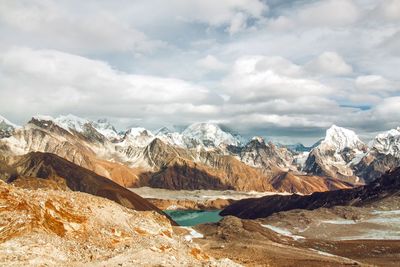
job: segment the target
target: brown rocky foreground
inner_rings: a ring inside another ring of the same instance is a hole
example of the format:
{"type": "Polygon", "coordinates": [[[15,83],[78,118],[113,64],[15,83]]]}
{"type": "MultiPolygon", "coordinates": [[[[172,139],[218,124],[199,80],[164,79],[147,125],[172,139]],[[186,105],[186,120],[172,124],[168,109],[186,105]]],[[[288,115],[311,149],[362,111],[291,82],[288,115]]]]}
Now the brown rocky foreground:
{"type": "Polygon", "coordinates": [[[228,259],[214,260],[195,245],[185,240],[184,235],[175,233],[169,220],[164,216],[154,211],[137,211],[126,208],[110,200],[80,192],[53,190],[56,183],[51,183],[50,189],[46,188],[47,180],[43,180],[39,183],[29,182],[36,185],[36,189],[28,189],[10,185],[0,181],[0,266],[238,266],[228,259]]]}

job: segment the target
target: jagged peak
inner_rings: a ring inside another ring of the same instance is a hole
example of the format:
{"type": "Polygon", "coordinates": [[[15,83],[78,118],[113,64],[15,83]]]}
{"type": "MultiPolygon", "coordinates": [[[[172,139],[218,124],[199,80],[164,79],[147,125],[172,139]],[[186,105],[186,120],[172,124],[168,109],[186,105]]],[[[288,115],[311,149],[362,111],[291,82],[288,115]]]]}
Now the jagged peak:
{"type": "Polygon", "coordinates": [[[346,148],[357,148],[361,145],[365,145],[364,144],[359,138],[355,132],[349,129],[337,126],[333,124],[329,129],[327,129],[325,138],[322,142],[321,144],[329,145],[333,146],[337,149],[336,150],[340,151],[346,148]]]}
{"type": "MultiPolygon", "coordinates": [[[[61,115],[55,118],[51,116],[47,115],[36,115],[32,117],[32,118],[29,122],[37,121],[42,122],[51,122],[59,127],[64,129],[68,131],[73,130],[77,131],[78,132],[83,132],[83,127],[85,124],[90,122],[89,120],[70,114],[66,115],[61,115]]],[[[48,125],[43,125],[46,126],[48,125]]]]}
{"type": "Polygon", "coordinates": [[[216,146],[222,145],[239,145],[240,141],[230,133],[223,130],[221,128],[218,124],[214,123],[204,122],[196,123],[190,125],[184,130],[182,134],[186,137],[194,139],[199,141],[204,144],[208,145],[210,141],[216,146]]]}
{"type": "Polygon", "coordinates": [[[151,131],[146,129],[142,127],[131,127],[126,131],[126,135],[133,136],[131,137],[146,136],[154,136],[152,132],[151,131]]]}
{"type": "Polygon", "coordinates": [[[375,138],[376,139],[382,139],[400,135],[400,127],[396,127],[398,128],[388,130],[388,131],[383,132],[378,134],[375,138]]]}
{"type": "Polygon", "coordinates": [[[392,129],[379,134],[369,143],[370,147],[375,149],[381,153],[386,154],[390,154],[396,156],[396,157],[400,157],[400,127],[395,128],[397,129],[392,129]]]}
{"type": "Polygon", "coordinates": [[[71,114],[67,114],[69,115],[62,115],[58,116],[55,120],[55,122],[63,128],[67,130],[74,130],[78,132],[82,132],[84,131],[83,126],[91,121],[71,114]]]}

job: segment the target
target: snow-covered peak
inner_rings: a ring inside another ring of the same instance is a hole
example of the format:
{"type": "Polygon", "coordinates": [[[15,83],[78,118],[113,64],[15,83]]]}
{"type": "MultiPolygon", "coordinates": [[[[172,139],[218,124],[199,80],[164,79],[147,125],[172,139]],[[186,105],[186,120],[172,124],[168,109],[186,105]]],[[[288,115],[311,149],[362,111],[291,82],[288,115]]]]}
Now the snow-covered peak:
{"type": "Polygon", "coordinates": [[[70,114],[66,115],[61,115],[56,118],[50,116],[44,115],[35,115],[32,119],[43,122],[43,126],[48,126],[46,121],[50,121],[59,127],[62,128],[71,133],[76,132],[83,133],[88,130],[90,126],[94,128],[97,132],[101,134],[108,139],[112,140],[117,139],[120,137],[117,133],[114,127],[105,119],[101,119],[96,122],[70,114]]]}
{"type": "Polygon", "coordinates": [[[390,154],[397,157],[400,157],[400,127],[397,127],[397,129],[392,129],[388,131],[378,134],[372,141],[370,146],[375,149],[379,152],[385,154],[390,154]]]}
{"type": "Polygon", "coordinates": [[[120,137],[117,132],[114,126],[106,119],[100,119],[95,122],[92,122],[92,126],[100,133],[108,139],[111,140],[117,139],[120,137]]]}
{"type": "Polygon", "coordinates": [[[354,131],[334,125],[333,125],[326,131],[326,135],[325,138],[321,143],[321,144],[335,147],[337,152],[338,151],[342,151],[346,148],[359,148],[365,144],[362,142],[354,131]]]}
{"type": "Polygon", "coordinates": [[[144,147],[148,145],[155,137],[153,133],[150,131],[142,127],[134,127],[127,130],[123,138],[122,145],[128,145],[138,147],[144,147]]]}
{"type": "Polygon", "coordinates": [[[240,141],[231,134],[222,130],[217,124],[211,123],[196,123],[187,127],[183,132],[183,136],[187,138],[196,140],[207,147],[213,146],[228,145],[239,145],[240,141]]]}
{"type": "Polygon", "coordinates": [[[90,122],[87,119],[81,118],[71,114],[67,115],[62,115],[58,117],[54,120],[56,123],[58,125],[67,130],[73,130],[79,132],[83,132],[84,130],[84,125],[90,122]]]}
{"type": "Polygon", "coordinates": [[[132,127],[127,130],[125,135],[129,136],[134,138],[140,136],[154,136],[151,131],[148,130],[142,127],[132,127]]]}
{"type": "Polygon", "coordinates": [[[156,137],[158,138],[165,143],[169,144],[173,146],[179,146],[177,147],[187,148],[187,145],[182,134],[181,133],[172,131],[171,129],[166,127],[163,127],[157,131],[156,137]]]}

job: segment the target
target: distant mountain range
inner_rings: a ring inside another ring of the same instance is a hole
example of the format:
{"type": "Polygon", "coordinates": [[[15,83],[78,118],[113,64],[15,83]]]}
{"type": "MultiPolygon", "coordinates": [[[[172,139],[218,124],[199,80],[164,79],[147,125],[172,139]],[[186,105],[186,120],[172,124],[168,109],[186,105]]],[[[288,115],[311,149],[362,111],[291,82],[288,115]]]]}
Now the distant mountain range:
{"type": "Polygon", "coordinates": [[[282,145],[266,142],[262,137],[255,137],[248,141],[235,134],[223,130],[219,125],[211,123],[196,123],[179,132],[164,127],[154,133],[144,128],[135,127],[119,133],[107,120],[92,121],[71,115],[54,118],[47,116],[34,116],[24,127],[17,126],[0,116],[0,148],[5,162],[16,156],[20,156],[34,151],[53,153],[89,170],[113,180],[123,186],[129,187],[148,186],[172,189],[228,189],[246,191],[287,191],[307,194],[316,191],[324,191],[351,187],[371,182],[383,173],[400,165],[400,128],[380,134],[368,145],[363,143],[353,131],[334,125],[327,130],[326,137],[311,147],[306,147],[302,144],[282,145]]]}

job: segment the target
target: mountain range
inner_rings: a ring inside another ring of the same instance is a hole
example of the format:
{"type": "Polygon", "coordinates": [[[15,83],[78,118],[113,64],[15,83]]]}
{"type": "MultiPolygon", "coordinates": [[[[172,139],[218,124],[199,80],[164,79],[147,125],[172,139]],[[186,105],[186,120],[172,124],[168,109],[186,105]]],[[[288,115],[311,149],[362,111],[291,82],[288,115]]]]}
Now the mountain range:
{"type": "Polygon", "coordinates": [[[38,151],[55,154],[75,164],[108,178],[125,187],[147,186],[171,189],[214,189],[221,190],[228,189],[244,191],[275,191],[308,194],[317,191],[324,191],[349,188],[371,182],[385,172],[400,165],[400,128],[390,130],[377,136],[367,145],[351,130],[333,125],[327,130],[325,138],[311,147],[306,147],[300,144],[286,146],[265,141],[262,137],[254,137],[247,142],[239,136],[222,129],[219,125],[211,123],[195,123],[180,132],[163,127],[154,133],[144,128],[135,127],[119,132],[106,120],[91,121],[71,115],[55,117],[45,116],[34,116],[28,123],[21,127],[0,116],[0,148],[3,162],[9,162],[11,158],[38,151]]]}

